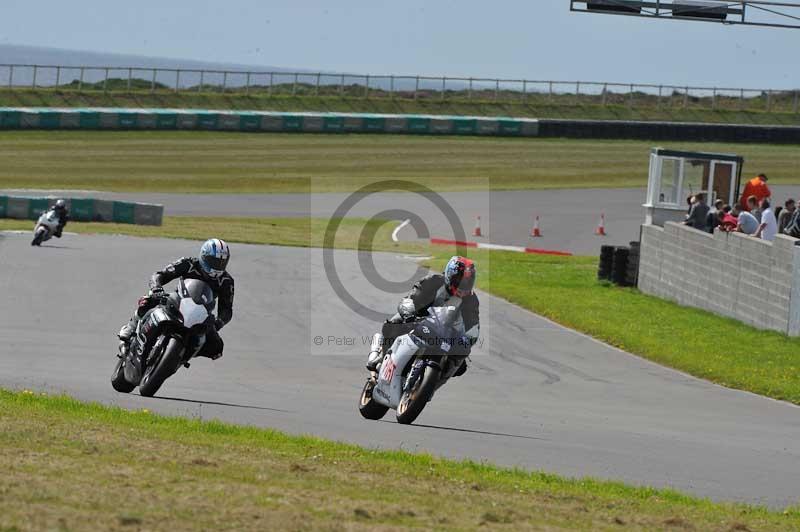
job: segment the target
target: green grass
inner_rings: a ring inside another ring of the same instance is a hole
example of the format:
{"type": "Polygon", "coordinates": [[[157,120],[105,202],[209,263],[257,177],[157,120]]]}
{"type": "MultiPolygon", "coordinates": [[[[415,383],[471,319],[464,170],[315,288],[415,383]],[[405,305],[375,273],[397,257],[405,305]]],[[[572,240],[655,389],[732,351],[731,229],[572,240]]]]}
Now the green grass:
{"type": "Polygon", "coordinates": [[[505,469],[472,462],[459,462],[397,451],[377,451],[311,437],[287,435],[278,431],[157,415],[144,410],[132,411],[81,402],[66,397],[0,390],[0,530],[190,530],[207,529],[317,530],[321,529],[376,530],[404,528],[463,530],[478,528],[513,530],[619,530],[701,529],[706,530],[787,530],[800,528],[800,510],[775,511],[738,504],[716,504],[672,491],[640,488],[589,479],[572,480],[544,473],[505,469]]]}
{"type": "Polygon", "coordinates": [[[361,90],[348,96],[322,95],[316,96],[305,88],[300,89],[307,94],[278,94],[271,96],[263,92],[250,94],[209,92],[179,94],[166,90],[149,93],[149,82],[145,90],[127,93],[122,85],[109,86],[109,92],[104,93],[100,84],[84,91],[43,89],[33,90],[8,90],[0,88],[0,106],[95,107],[190,108],[249,110],[354,112],[412,114],[438,114],[453,115],[625,120],[663,120],[723,123],[778,124],[787,125],[800,124],[800,114],[794,113],[792,96],[774,97],[773,110],[766,113],[764,99],[747,101],[747,109],[741,112],[738,100],[720,98],[717,110],[711,110],[711,98],[692,99],[687,109],[682,107],[682,97],[673,99],[671,105],[666,98],[659,104],[654,97],[638,96],[633,107],[629,108],[625,97],[615,97],[604,107],[598,97],[590,100],[585,96],[578,102],[574,95],[558,95],[551,99],[545,95],[530,95],[526,101],[493,102],[493,93],[480,94],[470,101],[465,95],[452,94],[445,100],[430,95],[416,100],[409,98],[393,100],[385,96],[365,99],[361,90]]]}
{"type": "MultiPolygon", "coordinates": [[[[250,193],[329,191],[350,191],[380,179],[406,179],[441,191],[485,189],[488,182],[493,189],[529,189],[605,187],[645,187],[652,141],[449,137],[390,135],[344,135],[195,132],[0,131],[0,188],[81,189],[123,191],[250,193]]],[[[747,159],[745,175],[766,172],[772,184],[800,183],[800,148],[790,145],[702,143],[668,143],[669,148],[739,153],[747,159]]]]}
{"type": "MultiPolygon", "coordinates": [[[[800,338],[790,338],[779,333],[755,329],[738,321],[643,294],[635,289],[617,287],[596,281],[597,259],[589,257],[558,257],[478,250],[468,250],[479,264],[479,287],[511,302],[627,351],[722,385],[800,404],[800,338]],[[714,331],[712,342],[703,331],[714,331]]],[[[70,223],[68,230],[91,233],[115,233],[142,236],[201,239],[214,235],[233,242],[321,247],[327,220],[275,219],[166,217],[163,228],[130,225],[70,223]]],[[[377,236],[370,242],[360,242],[364,220],[344,219],[334,245],[340,248],[411,252],[435,256],[429,263],[438,270],[454,251],[450,248],[417,243],[392,243],[389,236],[394,225],[373,221],[368,230],[377,236]]],[[[31,221],[0,220],[0,229],[31,230],[31,221]]]]}
{"type": "MultiPolygon", "coordinates": [[[[165,217],[162,226],[145,226],[125,224],[87,222],[70,222],[65,231],[87,234],[118,234],[141,237],[170,238],[201,240],[214,237],[237,243],[310,247],[322,247],[325,233],[329,225],[328,219],[294,217],[290,218],[204,217],[165,217]]],[[[369,249],[378,251],[425,252],[429,245],[407,242],[393,243],[390,234],[396,226],[396,222],[350,218],[343,218],[335,233],[334,247],[345,249],[369,249]]],[[[22,220],[0,219],[0,230],[13,230],[32,231],[34,221],[22,220]]]]}
{"type": "MultiPolygon", "coordinates": [[[[636,289],[619,287],[596,280],[597,257],[557,257],[477,250],[469,250],[479,266],[483,262],[491,266],[478,277],[480,287],[513,303],[624,350],[722,385],[800,404],[800,339],[769,331],[759,330],[738,321],[643,294],[636,289]]],[[[443,252],[431,264],[437,269],[442,267],[448,255],[443,252]]]]}

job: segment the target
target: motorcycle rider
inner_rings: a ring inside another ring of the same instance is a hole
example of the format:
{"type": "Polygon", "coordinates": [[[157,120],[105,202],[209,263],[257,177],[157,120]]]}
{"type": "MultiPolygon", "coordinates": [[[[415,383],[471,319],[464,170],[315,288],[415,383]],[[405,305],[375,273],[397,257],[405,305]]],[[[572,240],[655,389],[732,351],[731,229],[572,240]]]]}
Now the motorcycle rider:
{"type": "Polygon", "coordinates": [[[367,364],[367,370],[375,371],[383,356],[382,347],[390,347],[398,336],[409,333],[415,326],[412,318],[426,316],[429,307],[456,306],[463,322],[465,333],[454,345],[457,351],[451,351],[451,355],[463,356],[463,361],[454,376],[463,375],[467,369],[466,359],[473,345],[477,342],[480,330],[479,317],[479,301],[477,295],[473,292],[476,276],[474,261],[460,256],[453,256],[448,262],[441,274],[430,274],[416,283],[407,297],[402,299],[398,307],[398,312],[384,323],[381,333],[376,333],[373,338],[367,364]]]}
{"type": "Polygon", "coordinates": [[[66,203],[64,199],[58,199],[55,203],[50,209],[55,213],[58,218],[59,222],[57,227],[53,235],[57,238],[61,238],[63,230],[67,223],[69,219],[69,212],[66,207],[66,203]]]}
{"type": "Polygon", "coordinates": [[[168,265],[162,270],[155,272],[149,281],[150,289],[148,295],[140,298],[138,308],[130,320],[118,333],[120,340],[127,344],[136,330],[138,322],[149,309],[157,305],[159,300],[164,294],[163,286],[176,278],[188,279],[197,279],[205,282],[211,287],[217,299],[217,318],[214,323],[208,327],[204,345],[196,355],[216,360],[222,356],[224,344],[217,332],[232,319],[232,312],[234,292],[234,279],[226,270],[230,255],[229,247],[222,239],[212,238],[203,243],[198,258],[182,258],[168,265]]]}

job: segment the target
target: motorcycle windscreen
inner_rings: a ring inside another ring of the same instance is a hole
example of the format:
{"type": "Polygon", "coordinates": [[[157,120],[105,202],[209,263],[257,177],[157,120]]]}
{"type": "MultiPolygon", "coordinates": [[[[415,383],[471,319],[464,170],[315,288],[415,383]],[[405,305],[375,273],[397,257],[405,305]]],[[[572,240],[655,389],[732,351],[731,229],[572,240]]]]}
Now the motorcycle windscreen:
{"type": "Polygon", "coordinates": [[[455,337],[459,337],[464,334],[464,327],[462,318],[459,310],[459,306],[452,305],[437,307],[432,307],[428,309],[429,316],[427,319],[431,322],[436,333],[446,338],[455,337]]]}
{"type": "Polygon", "coordinates": [[[190,298],[195,304],[205,306],[208,311],[213,311],[215,303],[215,297],[213,291],[209,285],[203,281],[196,279],[181,279],[179,284],[178,291],[182,298],[190,298]]]}
{"type": "Polygon", "coordinates": [[[209,317],[208,309],[204,305],[195,303],[190,297],[181,299],[179,308],[180,312],[183,317],[183,323],[186,328],[191,328],[197,325],[203,324],[209,317]]]}

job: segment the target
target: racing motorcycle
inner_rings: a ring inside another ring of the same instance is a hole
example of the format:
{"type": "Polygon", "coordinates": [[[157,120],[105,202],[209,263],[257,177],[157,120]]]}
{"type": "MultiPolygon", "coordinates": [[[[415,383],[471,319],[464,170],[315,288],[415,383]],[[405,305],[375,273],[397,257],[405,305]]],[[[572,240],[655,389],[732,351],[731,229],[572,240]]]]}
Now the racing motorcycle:
{"type": "Polygon", "coordinates": [[[454,375],[466,357],[455,353],[461,351],[458,344],[463,341],[464,328],[456,306],[430,307],[427,316],[412,319],[414,328],[408,333],[397,337],[390,348],[386,350],[376,370],[372,371],[361,393],[359,410],[364,419],[379,420],[391,409],[396,410],[397,423],[412,424],[438,389],[454,375]]]}
{"type": "Polygon", "coordinates": [[[46,241],[52,238],[59,225],[59,218],[54,210],[48,210],[40,215],[34,229],[34,237],[31,243],[32,246],[40,246],[42,242],[46,241]]]}
{"type": "Polygon", "coordinates": [[[147,311],[140,319],[129,343],[121,342],[117,355],[118,359],[111,378],[112,387],[118,392],[129,393],[138,385],[141,396],[152,397],[168,377],[173,375],[182,366],[189,367],[189,361],[204,345],[206,327],[216,319],[213,313],[216,303],[215,295],[210,286],[201,280],[180,278],[175,292],[159,297],[155,306],[147,311]]]}

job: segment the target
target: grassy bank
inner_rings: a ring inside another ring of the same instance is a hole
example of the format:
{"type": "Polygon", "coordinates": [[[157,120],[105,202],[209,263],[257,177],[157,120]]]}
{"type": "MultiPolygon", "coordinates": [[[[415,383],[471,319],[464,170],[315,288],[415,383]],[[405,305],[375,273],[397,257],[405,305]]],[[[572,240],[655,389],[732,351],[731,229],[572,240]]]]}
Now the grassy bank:
{"type": "MultiPolygon", "coordinates": [[[[485,189],[488,181],[494,189],[588,188],[595,187],[646,187],[650,149],[655,145],[650,141],[441,137],[425,137],[394,135],[345,135],[200,132],[0,131],[0,188],[36,188],[129,191],[249,193],[328,191],[350,191],[380,179],[408,179],[440,191],[485,189]]],[[[800,183],[800,152],[795,145],[700,143],[668,143],[669,148],[738,153],[746,158],[745,174],[768,173],[771,184],[800,183]]]]}
{"type": "Polygon", "coordinates": [[[550,529],[607,530],[620,529],[786,530],[800,528],[800,510],[778,512],[741,505],[716,504],[670,491],[630,487],[619,483],[566,479],[553,475],[525,472],[390,451],[376,451],[314,438],[290,436],[276,431],[155,415],[144,410],[130,411],[79,402],[69,398],[0,391],[0,530],[168,530],[231,529],[311,530],[326,529],[373,530],[413,527],[425,529],[550,529]]]}
{"type": "MultiPolygon", "coordinates": [[[[596,282],[597,259],[585,257],[559,257],[477,250],[470,250],[470,254],[482,265],[479,281],[481,288],[525,308],[632,353],[720,384],[800,404],[800,364],[796,355],[800,350],[800,339],[754,328],[701,310],[685,307],[643,294],[636,289],[622,288],[596,282]],[[712,341],[701,331],[714,331],[712,341]]],[[[232,242],[302,246],[321,246],[327,221],[295,219],[231,219],[167,217],[163,228],[107,224],[70,224],[69,229],[80,232],[117,233],[144,236],[201,239],[214,234],[232,242]]],[[[391,242],[390,235],[393,225],[375,222],[369,229],[377,234],[372,244],[359,243],[364,220],[345,219],[337,235],[336,245],[343,248],[426,253],[434,256],[430,263],[438,270],[454,251],[448,247],[404,243],[399,245],[391,242]]],[[[31,221],[0,220],[0,229],[31,230],[31,221]]]]}
{"type": "Polygon", "coordinates": [[[282,94],[270,96],[265,93],[238,94],[211,92],[177,94],[168,90],[151,93],[147,90],[129,93],[123,90],[103,92],[102,86],[96,86],[94,90],[78,91],[45,89],[32,90],[16,89],[11,91],[0,88],[0,106],[19,107],[29,106],[68,107],[185,108],[287,111],[311,111],[488,116],[513,116],[517,117],[625,120],[658,120],[748,124],[776,124],[789,125],[800,124],[800,114],[794,113],[791,100],[775,102],[775,110],[766,113],[763,102],[748,101],[748,106],[754,110],[739,111],[739,102],[720,99],[718,110],[711,110],[712,104],[709,97],[690,102],[689,108],[683,108],[682,98],[677,98],[670,104],[664,100],[659,104],[654,97],[638,97],[633,107],[628,107],[626,97],[604,106],[600,102],[576,101],[575,95],[529,95],[527,101],[522,101],[494,102],[492,93],[472,99],[453,97],[443,100],[436,96],[417,99],[391,99],[386,96],[363,99],[363,90],[350,97],[282,94]]]}

